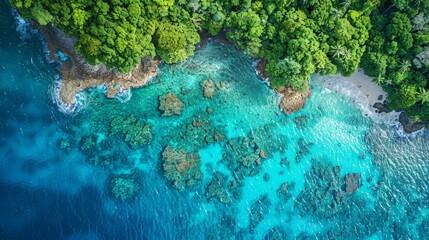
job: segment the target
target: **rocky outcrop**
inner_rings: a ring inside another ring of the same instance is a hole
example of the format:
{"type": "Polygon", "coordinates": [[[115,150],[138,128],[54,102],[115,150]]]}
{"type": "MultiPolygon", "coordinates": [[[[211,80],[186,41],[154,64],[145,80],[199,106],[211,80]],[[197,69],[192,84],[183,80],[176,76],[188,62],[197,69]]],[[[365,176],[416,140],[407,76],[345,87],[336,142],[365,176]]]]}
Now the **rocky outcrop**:
{"type": "Polygon", "coordinates": [[[55,27],[49,25],[47,26],[39,26],[46,40],[50,53],[52,59],[59,60],[55,57],[59,50],[68,56],[69,61],[64,61],[61,63],[62,83],[59,92],[59,96],[61,101],[66,104],[72,103],[76,94],[86,88],[99,86],[105,84],[107,85],[107,90],[106,97],[113,98],[116,94],[134,87],[140,87],[146,85],[152,77],[156,75],[157,66],[162,62],[158,59],[143,59],[132,72],[124,74],[117,71],[116,69],[110,68],[103,64],[91,65],[78,54],[74,50],[74,45],[77,39],[68,36],[55,27]]]}
{"type": "Polygon", "coordinates": [[[266,70],[267,60],[264,58],[257,58],[255,62],[255,67],[257,75],[262,79],[268,79],[268,76],[266,70]]]}
{"type": "Polygon", "coordinates": [[[282,87],[278,88],[277,87],[276,92],[282,95],[281,101],[280,103],[280,107],[283,111],[286,114],[290,114],[296,112],[304,107],[307,99],[310,95],[311,93],[310,86],[307,87],[308,90],[304,92],[301,92],[295,89],[286,87],[282,87]]]}
{"type": "Polygon", "coordinates": [[[380,102],[376,102],[373,106],[376,110],[377,108],[376,113],[378,110],[378,113],[388,113],[392,111],[384,104],[380,102]]]}
{"type": "MultiPolygon", "coordinates": [[[[310,85],[307,85],[307,91],[301,92],[295,89],[284,86],[277,88],[273,88],[276,92],[282,95],[280,104],[280,108],[282,109],[285,114],[290,114],[298,111],[303,108],[307,99],[311,95],[310,85]]],[[[269,77],[266,71],[267,60],[263,58],[258,58],[255,62],[256,73],[260,78],[265,80],[269,80],[269,77]]]]}
{"type": "Polygon", "coordinates": [[[161,96],[159,96],[160,105],[159,108],[163,112],[162,116],[166,116],[179,115],[182,113],[184,107],[184,103],[179,99],[176,96],[173,92],[171,92],[161,96]]]}
{"type": "Polygon", "coordinates": [[[399,116],[399,122],[402,124],[404,132],[407,133],[411,133],[422,129],[426,126],[425,125],[422,121],[413,121],[411,118],[407,117],[405,113],[403,111],[399,116]]]}

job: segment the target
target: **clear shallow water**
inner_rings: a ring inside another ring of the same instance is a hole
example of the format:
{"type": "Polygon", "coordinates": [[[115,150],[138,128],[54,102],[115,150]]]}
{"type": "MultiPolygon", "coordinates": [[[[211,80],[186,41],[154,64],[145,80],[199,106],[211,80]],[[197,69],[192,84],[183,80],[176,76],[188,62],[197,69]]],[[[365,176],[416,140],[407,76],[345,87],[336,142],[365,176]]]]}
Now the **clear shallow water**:
{"type": "Polygon", "coordinates": [[[280,114],[278,107],[279,98],[256,77],[250,59],[232,48],[211,44],[183,64],[161,67],[162,74],[150,86],[132,91],[132,98],[126,102],[105,99],[98,88],[87,92],[87,107],[74,116],[63,115],[52,101],[51,94],[55,82],[59,77],[54,64],[48,63],[40,40],[34,35],[24,38],[16,31],[17,25],[4,2],[2,3],[0,47],[0,92],[1,96],[0,135],[0,237],[6,239],[245,239],[251,238],[258,239],[304,239],[426,239],[429,234],[429,165],[428,136],[423,134],[410,138],[400,138],[395,128],[373,122],[364,116],[351,99],[329,90],[321,82],[314,82],[313,93],[304,110],[289,117],[280,114]],[[201,160],[202,182],[195,187],[179,193],[163,175],[162,152],[168,144],[198,154],[201,160]],[[149,145],[135,149],[126,144],[121,137],[109,135],[110,124],[115,116],[127,116],[131,114],[152,125],[153,140],[149,145]],[[138,171],[143,188],[135,198],[124,202],[114,199],[107,186],[111,175],[138,171]],[[238,159],[259,150],[238,147],[243,138],[255,143],[269,155],[245,177],[238,177],[238,159]],[[223,172],[228,186],[236,179],[237,188],[225,187],[233,202],[226,204],[206,195],[206,189],[216,171],[223,172]],[[181,116],[162,117],[158,107],[158,96],[173,91],[186,105],[181,116]],[[224,133],[225,141],[207,143],[201,136],[201,131],[194,134],[185,131],[195,119],[208,121],[211,129],[215,128],[224,133]],[[336,197],[339,190],[344,191],[344,177],[349,173],[359,173],[362,184],[355,193],[346,194],[341,203],[336,197]],[[218,82],[225,81],[226,88],[216,92],[213,99],[205,99],[199,82],[208,79],[218,82]],[[90,159],[94,154],[111,158],[115,165],[106,167],[94,166],[90,159]],[[95,140],[97,149],[89,153],[81,150],[82,142],[89,136],[95,140]],[[285,181],[289,186],[286,196],[278,194],[278,190],[285,181]],[[69,148],[62,149],[58,146],[65,139],[71,144],[69,148]],[[205,113],[208,105],[215,111],[211,114],[205,113]],[[241,150],[234,151],[228,140],[241,150]],[[335,174],[333,166],[341,166],[335,174]]]}

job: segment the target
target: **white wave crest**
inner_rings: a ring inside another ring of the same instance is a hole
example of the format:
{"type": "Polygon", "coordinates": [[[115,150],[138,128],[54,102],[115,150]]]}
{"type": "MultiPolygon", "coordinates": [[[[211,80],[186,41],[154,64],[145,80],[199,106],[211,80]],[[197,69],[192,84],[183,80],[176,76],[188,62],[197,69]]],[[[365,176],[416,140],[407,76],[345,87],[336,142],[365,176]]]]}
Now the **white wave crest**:
{"type": "Polygon", "coordinates": [[[132,92],[131,89],[129,89],[121,88],[119,92],[115,95],[115,99],[117,99],[122,103],[124,103],[130,100],[132,96],[132,92]]]}
{"type": "Polygon", "coordinates": [[[356,85],[348,81],[343,77],[336,77],[325,76],[314,78],[313,84],[323,87],[325,91],[335,92],[353,101],[355,105],[362,113],[365,117],[369,117],[372,121],[378,124],[384,124],[392,128],[396,132],[398,136],[403,137],[414,137],[423,134],[428,134],[428,130],[424,129],[411,133],[405,133],[403,129],[402,125],[399,121],[400,112],[393,111],[389,113],[378,113],[374,110],[377,110],[369,104],[368,99],[359,89],[356,85]]]}
{"type": "Polygon", "coordinates": [[[16,30],[20,35],[21,40],[25,41],[26,40],[32,38],[38,32],[37,29],[33,29],[30,24],[30,22],[22,18],[16,9],[12,8],[12,10],[11,11],[16,23],[16,30]]]}
{"type": "Polygon", "coordinates": [[[80,92],[74,96],[74,98],[72,102],[68,104],[63,102],[60,97],[60,91],[62,83],[61,79],[59,76],[54,82],[51,91],[51,96],[53,103],[57,105],[59,110],[64,113],[68,115],[74,115],[86,107],[87,103],[87,100],[86,95],[84,92],[80,92]]]}

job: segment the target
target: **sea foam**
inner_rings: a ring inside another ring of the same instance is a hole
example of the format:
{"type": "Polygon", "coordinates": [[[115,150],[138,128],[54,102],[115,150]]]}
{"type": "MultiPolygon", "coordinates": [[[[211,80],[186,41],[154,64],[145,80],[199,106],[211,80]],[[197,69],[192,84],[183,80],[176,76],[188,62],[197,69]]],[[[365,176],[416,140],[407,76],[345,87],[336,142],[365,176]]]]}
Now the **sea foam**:
{"type": "Polygon", "coordinates": [[[378,124],[384,124],[388,126],[393,128],[397,134],[401,137],[415,137],[415,136],[428,133],[427,129],[422,129],[418,131],[411,133],[405,133],[399,119],[400,112],[393,111],[388,113],[377,113],[375,108],[369,104],[368,99],[359,89],[356,85],[348,81],[344,77],[330,76],[316,76],[312,82],[314,84],[322,86],[324,89],[324,91],[333,92],[337,93],[353,101],[354,105],[360,110],[365,117],[369,117],[373,121],[378,124]]]}

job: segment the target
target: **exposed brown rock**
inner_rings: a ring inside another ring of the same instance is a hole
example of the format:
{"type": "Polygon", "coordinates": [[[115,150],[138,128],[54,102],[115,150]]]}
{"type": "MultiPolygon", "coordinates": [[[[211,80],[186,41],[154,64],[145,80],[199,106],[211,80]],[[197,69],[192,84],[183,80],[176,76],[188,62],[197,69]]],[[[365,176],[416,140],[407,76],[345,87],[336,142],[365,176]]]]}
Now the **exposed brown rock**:
{"type": "Polygon", "coordinates": [[[265,69],[266,69],[267,61],[265,58],[260,58],[256,60],[256,66],[255,64],[256,71],[258,76],[263,79],[267,79],[268,77],[268,76],[265,69]]]}
{"type": "Polygon", "coordinates": [[[308,91],[304,92],[299,92],[298,90],[286,87],[281,87],[276,89],[277,92],[283,95],[281,99],[280,106],[280,107],[284,112],[286,114],[290,114],[296,112],[302,108],[304,107],[306,100],[310,95],[311,93],[310,86],[308,86],[308,91]]]}
{"type": "Polygon", "coordinates": [[[152,77],[156,75],[157,68],[160,63],[160,59],[143,59],[131,73],[124,74],[120,73],[115,69],[109,68],[101,63],[95,66],[88,63],[79,55],[74,50],[74,44],[77,39],[68,36],[53,26],[39,26],[47,42],[48,47],[50,51],[50,56],[55,59],[54,55],[60,50],[69,57],[70,62],[62,62],[61,70],[62,76],[62,84],[59,94],[60,100],[66,104],[70,104],[73,100],[76,94],[86,88],[99,86],[103,84],[107,84],[108,90],[106,94],[108,98],[113,98],[118,92],[129,89],[133,87],[140,87],[146,85],[152,77]]]}

